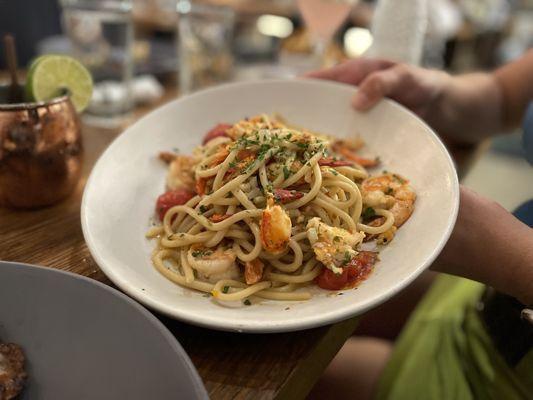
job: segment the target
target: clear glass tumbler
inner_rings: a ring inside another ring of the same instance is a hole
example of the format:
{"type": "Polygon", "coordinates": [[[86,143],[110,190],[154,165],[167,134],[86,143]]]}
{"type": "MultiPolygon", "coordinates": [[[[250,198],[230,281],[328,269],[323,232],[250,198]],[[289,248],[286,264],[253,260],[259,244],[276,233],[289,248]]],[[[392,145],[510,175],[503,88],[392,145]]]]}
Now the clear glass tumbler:
{"type": "Polygon", "coordinates": [[[179,72],[178,80],[180,93],[185,94],[218,83],[230,80],[233,72],[232,38],[235,18],[234,11],[226,7],[222,7],[202,4],[195,4],[185,0],[180,0],[177,5],[178,15],[178,30],[179,38],[178,42],[179,72]]]}
{"type": "Polygon", "coordinates": [[[131,84],[133,69],[132,49],[133,43],[132,0],[62,0],[64,28],[71,42],[72,48],[72,55],[77,58],[91,71],[94,82],[93,98],[85,114],[91,122],[101,122],[105,125],[109,124],[120,123],[127,117],[133,106],[131,92],[131,84]]]}

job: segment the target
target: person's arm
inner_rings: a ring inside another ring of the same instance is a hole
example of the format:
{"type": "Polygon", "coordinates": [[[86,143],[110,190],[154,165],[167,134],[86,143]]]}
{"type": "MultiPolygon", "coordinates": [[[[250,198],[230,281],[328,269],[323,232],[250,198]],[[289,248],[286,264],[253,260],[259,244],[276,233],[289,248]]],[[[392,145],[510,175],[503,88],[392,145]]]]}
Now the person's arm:
{"type": "Polygon", "coordinates": [[[353,102],[354,107],[363,111],[372,107],[384,97],[392,98],[421,116],[439,133],[456,141],[469,142],[476,142],[501,131],[503,127],[516,125],[523,114],[529,100],[533,99],[533,49],[520,59],[499,69],[493,73],[475,73],[456,76],[452,76],[442,71],[425,69],[384,60],[360,59],[353,60],[330,69],[308,73],[308,77],[338,81],[359,86],[359,90],[354,97],[353,102]]]}
{"type": "Polygon", "coordinates": [[[487,199],[466,188],[461,187],[460,207],[457,222],[451,237],[444,249],[431,268],[434,270],[464,277],[484,283],[512,296],[528,306],[533,305],[533,230],[518,220],[497,203],[487,199]]]}

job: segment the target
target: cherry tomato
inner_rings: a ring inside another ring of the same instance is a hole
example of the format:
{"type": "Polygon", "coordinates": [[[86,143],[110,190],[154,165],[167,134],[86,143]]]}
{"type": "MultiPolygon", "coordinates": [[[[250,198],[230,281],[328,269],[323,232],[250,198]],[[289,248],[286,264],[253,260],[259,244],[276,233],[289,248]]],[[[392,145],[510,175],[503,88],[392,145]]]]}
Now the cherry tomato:
{"type": "Polygon", "coordinates": [[[348,268],[344,268],[342,274],[337,274],[333,272],[328,268],[324,268],[320,275],[316,278],[316,282],[320,288],[328,290],[339,290],[345,287],[347,283],[348,275],[348,268]]]}
{"type": "Polygon", "coordinates": [[[209,141],[218,137],[228,136],[226,132],[230,127],[231,129],[232,125],[223,123],[219,123],[221,124],[218,124],[213,128],[209,131],[208,131],[204,137],[203,142],[204,145],[209,142],[209,141]]]}
{"type": "Polygon", "coordinates": [[[343,269],[342,274],[337,274],[326,268],[324,268],[320,275],[315,279],[318,286],[327,290],[339,290],[354,286],[359,282],[365,279],[371,271],[373,266],[377,260],[377,253],[365,251],[361,251],[354,257],[350,261],[343,269]]]}
{"type": "Polygon", "coordinates": [[[292,190],[281,189],[277,188],[279,189],[274,189],[274,196],[275,200],[283,204],[285,204],[298,199],[302,198],[304,195],[304,193],[292,190]]]}
{"type": "Polygon", "coordinates": [[[188,202],[195,194],[188,189],[180,188],[180,189],[169,191],[159,196],[156,203],[156,211],[158,214],[161,221],[162,221],[167,211],[171,208],[177,205],[182,205],[188,202]]]}

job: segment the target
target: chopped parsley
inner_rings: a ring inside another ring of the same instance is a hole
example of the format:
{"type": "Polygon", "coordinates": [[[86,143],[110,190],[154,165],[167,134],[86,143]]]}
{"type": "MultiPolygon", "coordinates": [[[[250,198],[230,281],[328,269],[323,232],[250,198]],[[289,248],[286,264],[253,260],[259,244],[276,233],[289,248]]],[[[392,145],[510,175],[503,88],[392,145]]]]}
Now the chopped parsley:
{"type": "Polygon", "coordinates": [[[249,299],[244,300],[244,305],[249,306],[251,305],[251,303],[249,299]]]}
{"type": "Polygon", "coordinates": [[[405,184],[406,182],[407,181],[398,175],[396,174],[392,174],[393,178],[402,184],[405,184]]]}
{"type": "Polygon", "coordinates": [[[207,207],[206,207],[203,205],[202,204],[199,208],[199,214],[203,214],[207,211],[207,207]]]}
{"type": "Polygon", "coordinates": [[[222,292],[225,294],[227,294],[229,290],[229,286],[224,286],[222,292]]]}
{"type": "Polygon", "coordinates": [[[336,236],[333,238],[334,242],[339,242],[341,241],[341,237],[340,236],[336,236]]]}
{"type": "Polygon", "coordinates": [[[212,254],[212,251],[210,250],[196,250],[191,253],[193,257],[198,258],[196,257],[201,257],[208,256],[212,254]]]}
{"type": "Polygon", "coordinates": [[[274,192],[273,191],[273,187],[272,184],[269,183],[267,186],[268,187],[263,188],[263,190],[265,194],[270,193],[274,192]]]}
{"type": "Polygon", "coordinates": [[[391,187],[387,187],[387,188],[384,193],[387,195],[389,195],[393,194],[393,189],[391,187]]]}
{"type": "Polygon", "coordinates": [[[268,151],[270,150],[271,146],[268,144],[262,144],[259,149],[258,155],[258,159],[262,161],[265,157],[268,151]]]}
{"type": "Polygon", "coordinates": [[[371,207],[367,207],[362,213],[361,215],[363,219],[366,219],[374,217],[376,214],[375,209],[371,207]]]}
{"type": "Polygon", "coordinates": [[[338,173],[334,168],[330,168],[330,172],[334,175],[337,176],[338,174],[338,173]]]}
{"type": "Polygon", "coordinates": [[[236,167],[238,163],[235,161],[233,161],[228,164],[228,165],[230,168],[234,168],[236,167]]]}
{"type": "Polygon", "coordinates": [[[285,180],[289,178],[291,174],[291,172],[286,165],[285,167],[284,165],[283,170],[284,178],[285,180]]]}
{"type": "Polygon", "coordinates": [[[348,264],[351,261],[352,257],[349,251],[345,251],[344,254],[344,258],[342,264],[344,266],[348,264]]]}

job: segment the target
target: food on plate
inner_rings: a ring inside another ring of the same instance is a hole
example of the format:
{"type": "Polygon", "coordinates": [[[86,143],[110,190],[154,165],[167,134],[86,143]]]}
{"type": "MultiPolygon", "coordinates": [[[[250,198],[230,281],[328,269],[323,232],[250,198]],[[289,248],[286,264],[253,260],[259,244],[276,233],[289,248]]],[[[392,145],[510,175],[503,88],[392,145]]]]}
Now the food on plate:
{"type": "Polygon", "coordinates": [[[338,290],[352,288],[368,277],[379,258],[376,250],[393,240],[398,228],[407,221],[414,209],[416,194],[405,177],[385,171],[370,175],[365,168],[377,168],[381,161],[376,157],[363,157],[360,152],[365,143],[359,138],[341,139],[290,126],[280,118],[261,115],[241,120],[235,124],[219,124],[207,133],[202,145],[197,147],[191,156],[162,152],[159,157],[169,165],[165,191],[157,200],[156,209],[160,222],[146,234],[158,241],[151,260],[157,270],[172,282],[210,294],[222,301],[246,301],[251,296],[275,300],[306,300],[312,296],[305,288],[316,283],[321,289],[338,290]],[[374,251],[368,251],[367,241],[375,241],[374,251]]]}
{"type": "Polygon", "coordinates": [[[23,389],[27,375],[24,369],[25,358],[22,349],[18,345],[11,343],[0,343],[0,400],[7,400],[14,399],[23,389]]]}

